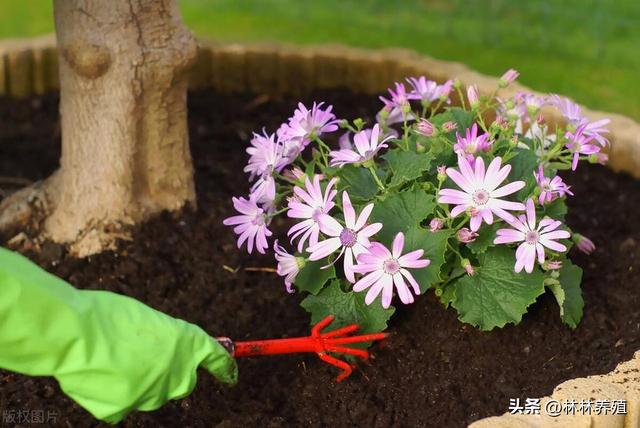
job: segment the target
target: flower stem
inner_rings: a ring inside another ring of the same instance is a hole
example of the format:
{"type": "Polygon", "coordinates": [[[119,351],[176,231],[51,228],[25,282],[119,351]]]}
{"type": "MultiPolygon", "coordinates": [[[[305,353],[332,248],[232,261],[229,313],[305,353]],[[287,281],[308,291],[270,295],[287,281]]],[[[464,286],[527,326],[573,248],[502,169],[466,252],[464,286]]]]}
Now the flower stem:
{"type": "Polygon", "coordinates": [[[384,192],[386,190],[384,185],[380,180],[376,173],[375,168],[374,170],[373,166],[369,166],[366,168],[368,168],[380,190],[381,190],[384,192]]]}

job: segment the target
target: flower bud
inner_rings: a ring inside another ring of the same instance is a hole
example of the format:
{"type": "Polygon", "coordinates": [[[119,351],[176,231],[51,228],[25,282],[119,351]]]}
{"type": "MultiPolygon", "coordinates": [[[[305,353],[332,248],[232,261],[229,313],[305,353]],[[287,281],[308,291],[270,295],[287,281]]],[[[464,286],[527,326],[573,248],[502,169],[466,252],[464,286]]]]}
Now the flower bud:
{"type": "Polygon", "coordinates": [[[453,86],[456,90],[461,88],[462,84],[460,80],[459,79],[455,79],[453,82],[453,86]]]}
{"type": "Polygon", "coordinates": [[[499,81],[499,85],[502,89],[503,88],[507,87],[511,83],[517,79],[519,75],[519,72],[514,69],[508,69],[502,76],[499,81]]]}
{"type": "Polygon", "coordinates": [[[545,124],[545,119],[543,115],[541,114],[539,114],[536,119],[536,121],[537,125],[542,126],[545,124]]]}
{"type": "Polygon", "coordinates": [[[433,218],[430,222],[429,227],[430,225],[430,230],[431,232],[435,232],[443,228],[444,222],[442,219],[438,218],[433,218]]]}
{"type": "Polygon", "coordinates": [[[478,90],[476,85],[470,85],[467,89],[467,97],[470,105],[472,109],[476,109],[479,105],[479,97],[478,90]]]}
{"type": "Polygon", "coordinates": [[[416,130],[419,134],[429,137],[433,136],[434,134],[436,129],[432,123],[426,119],[422,118],[417,125],[416,130]]]}
{"type": "Polygon", "coordinates": [[[445,132],[449,132],[453,131],[457,129],[457,124],[451,121],[447,121],[443,123],[442,127],[445,132]]]}
{"type": "Polygon", "coordinates": [[[462,259],[461,264],[461,265],[468,275],[471,276],[475,275],[475,271],[469,260],[465,258],[466,259],[462,259]]]}
{"type": "Polygon", "coordinates": [[[445,181],[447,177],[446,172],[446,167],[445,165],[441,165],[437,167],[437,178],[440,183],[444,182],[445,181]]]}
{"type": "Polygon", "coordinates": [[[546,270],[558,270],[562,268],[562,262],[560,261],[546,261],[543,267],[546,270]]]}
{"type": "Polygon", "coordinates": [[[579,251],[580,251],[588,255],[592,253],[596,248],[595,244],[588,238],[580,234],[575,233],[572,235],[572,239],[579,251]]]}
{"type": "Polygon", "coordinates": [[[470,243],[476,240],[478,236],[478,233],[474,232],[467,228],[461,228],[457,233],[456,237],[457,237],[458,241],[462,243],[470,243]]]}

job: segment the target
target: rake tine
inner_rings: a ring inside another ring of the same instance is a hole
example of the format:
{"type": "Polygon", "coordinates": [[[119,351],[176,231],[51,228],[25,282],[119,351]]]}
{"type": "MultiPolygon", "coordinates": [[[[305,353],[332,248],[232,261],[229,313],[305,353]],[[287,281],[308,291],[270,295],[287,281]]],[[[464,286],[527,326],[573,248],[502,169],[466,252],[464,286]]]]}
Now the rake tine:
{"type": "Polygon", "coordinates": [[[342,373],[337,376],[336,381],[340,382],[350,376],[352,372],[352,367],[347,363],[343,361],[329,355],[325,353],[318,353],[319,358],[327,363],[342,369],[342,373]]]}
{"type": "Polygon", "coordinates": [[[339,336],[346,335],[353,332],[357,331],[359,329],[359,325],[357,324],[352,324],[327,333],[324,333],[322,336],[323,338],[328,339],[333,338],[339,336]]]}
{"type": "Polygon", "coordinates": [[[369,352],[359,349],[345,347],[335,346],[330,346],[326,347],[327,352],[341,353],[356,356],[366,360],[369,358],[369,352]]]}
{"type": "Polygon", "coordinates": [[[335,317],[331,315],[326,317],[315,325],[312,329],[312,335],[313,337],[317,337],[321,336],[321,331],[325,328],[330,324],[331,324],[335,317]]]}

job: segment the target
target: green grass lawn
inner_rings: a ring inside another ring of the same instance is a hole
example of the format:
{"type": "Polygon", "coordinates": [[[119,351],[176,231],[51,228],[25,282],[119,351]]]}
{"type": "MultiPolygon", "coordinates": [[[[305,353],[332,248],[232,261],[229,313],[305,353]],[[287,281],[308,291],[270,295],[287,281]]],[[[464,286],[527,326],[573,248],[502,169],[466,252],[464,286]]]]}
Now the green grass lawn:
{"type": "MultiPolygon", "coordinates": [[[[498,75],[511,66],[522,72],[521,81],[534,89],[565,94],[592,108],[619,112],[640,120],[640,0],[630,0],[333,0],[180,0],[185,21],[198,35],[225,40],[244,41],[282,41],[300,43],[340,42],[363,47],[407,47],[440,59],[460,61],[484,73],[498,75]]],[[[52,31],[51,0],[7,1],[0,3],[0,38],[34,35],[52,31]]]]}

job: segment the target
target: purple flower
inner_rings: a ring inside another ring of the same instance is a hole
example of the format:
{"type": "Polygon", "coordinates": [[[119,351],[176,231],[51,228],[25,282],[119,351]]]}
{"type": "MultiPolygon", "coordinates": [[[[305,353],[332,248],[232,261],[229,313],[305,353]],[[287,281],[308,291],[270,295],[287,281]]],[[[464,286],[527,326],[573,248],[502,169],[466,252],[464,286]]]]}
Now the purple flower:
{"type": "Polygon", "coordinates": [[[519,72],[514,69],[509,69],[501,76],[500,81],[500,85],[501,87],[505,87],[516,80],[519,76],[519,72]]]}
{"type": "Polygon", "coordinates": [[[459,242],[464,243],[470,243],[475,241],[479,235],[477,232],[472,231],[469,229],[465,227],[463,227],[457,232],[456,236],[459,242]]]}
{"type": "Polygon", "coordinates": [[[475,158],[475,154],[481,151],[488,152],[493,142],[494,141],[489,140],[490,135],[488,133],[484,133],[478,137],[478,126],[474,123],[471,129],[466,129],[465,138],[456,132],[456,136],[457,142],[454,146],[454,152],[461,156],[467,157],[466,158],[472,166],[475,158]]]}
{"type": "Polygon", "coordinates": [[[271,236],[272,232],[268,230],[267,226],[270,219],[263,209],[259,207],[253,197],[248,200],[242,197],[238,198],[234,197],[232,199],[234,207],[241,215],[233,216],[223,220],[223,225],[234,226],[234,232],[239,235],[237,243],[239,249],[246,240],[248,252],[251,255],[255,241],[255,246],[258,252],[265,255],[265,250],[268,248],[267,237],[271,236]]]}
{"type": "Polygon", "coordinates": [[[275,257],[278,262],[277,270],[277,274],[284,277],[286,289],[289,294],[294,292],[292,286],[295,281],[296,277],[300,270],[304,265],[304,258],[295,256],[288,253],[283,247],[279,245],[278,240],[275,240],[274,247],[275,257]]]}
{"type": "Polygon", "coordinates": [[[498,229],[497,236],[494,240],[494,244],[507,244],[517,242],[523,242],[518,247],[516,251],[516,262],[514,268],[515,272],[521,272],[524,266],[525,272],[532,273],[537,254],[538,263],[542,265],[545,261],[545,247],[554,251],[560,252],[564,252],[568,249],[562,244],[555,241],[558,239],[570,238],[570,232],[563,230],[555,230],[561,226],[561,222],[552,219],[546,218],[540,221],[536,227],[536,215],[534,203],[532,199],[528,199],[526,205],[526,215],[521,215],[508,221],[514,229],[498,229]]]}
{"type": "Polygon", "coordinates": [[[331,166],[337,166],[341,167],[347,164],[360,163],[373,159],[379,150],[389,146],[385,143],[394,137],[388,136],[380,141],[378,141],[380,136],[380,128],[377,123],[371,130],[364,130],[359,132],[354,135],[354,140],[355,150],[351,149],[342,149],[338,151],[331,151],[328,155],[332,158],[330,162],[331,166]]]}
{"type": "Polygon", "coordinates": [[[544,204],[552,201],[558,197],[563,197],[567,194],[572,195],[574,194],[569,190],[571,186],[567,186],[563,181],[562,178],[556,175],[552,178],[549,178],[544,175],[544,170],[542,165],[540,165],[537,174],[534,170],[534,174],[537,184],[541,191],[539,198],[540,205],[544,205],[544,204]]]}
{"type": "Polygon", "coordinates": [[[289,218],[305,219],[292,227],[288,232],[292,243],[296,238],[300,237],[298,244],[298,252],[302,252],[306,241],[309,240],[309,245],[314,245],[318,243],[320,230],[320,222],[322,217],[326,215],[336,205],[333,201],[337,192],[333,187],[337,181],[335,178],[329,181],[323,195],[319,175],[314,175],[313,180],[313,184],[306,176],[305,183],[306,190],[299,187],[295,186],[293,190],[296,197],[289,200],[287,214],[289,218]]]}
{"type": "Polygon", "coordinates": [[[430,222],[429,226],[431,232],[435,232],[443,228],[444,222],[442,219],[438,218],[433,218],[430,222]]]}
{"type": "Polygon", "coordinates": [[[424,118],[421,118],[416,127],[416,132],[422,135],[429,137],[433,135],[434,135],[435,129],[434,125],[431,122],[424,118]]]}
{"type": "Polygon", "coordinates": [[[435,81],[428,80],[424,75],[418,78],[410,77],[406,79],[412,87],[412,91],[408,95],[409,99],[420,100],[423,105],[428,105],[434,101],[439,100],[448,100],[448,97],[452,89],[453,81],[449,80],[442,85],[438,85],[435,81]]]}
{"type": "Polygon", "coordinates": [[[597,153],[600,151],[600,147],[590,143],[595,138],[592,136],[588,136],[584,134],[585,126],[580,126],[574,133],[568,132],[564,135],[570,140],[566,143],[566,147],[573,153],[572,166],[572,170],[576,170],[580,155],[589,155],[597,153]]]}
{"type": "Polygon", "coordinates": [[[603,147],[609,144],[609,140],[600,134],[604,133],[609,133],[608,129],[604,127],[611,121],[608,119],[603,119],[591,122],[583,116],[579,105],[567,98],[552,94],[549,98],[549,103],[559,109],[566,120],[576,128],[581,127],[583,128],[583,134],[594,139],[603,147]]]}
{"type": "Polygon", "coordinates": [[[478,157],[473,168],[464,157],[458,157],[459,171],[453,168],[447,168],[447,174],[463,191],[452,189],[440,189],[438,202],[457,205],[451,210],[451,217],[455,217],[470,208],[471,217],[470,226],[472,231],[477,231],[483,220],[488,224],[493,224],[493,213],[506,220],[514,217],[505,210],[524,210],[524,204],[517,202],[505,201],[500,198],[516,192],[525,186],[525,181],[516,181],[498,188],[501,183],[506,179],[512,167],[508,164],[501,168],[501,158],[497,157],[491,162],[486,172],[483,159],[478,157]]]}
{"type": "Polygon", "coordinates": [[[402,255],[404,244],[404,235],[401,231],[394,239],[391,252],[383,245],[376,242],[371,244],[366,253],[361,254],[357,257],[358,263],[354,268],[355,273],[367,274],[353,285],[353,291],[358,292],[369,289],[365,297],[365,303],[369,305],[382,293],[382,305],[385,309],[390,306],[395,286],[401,301],[405,304],[414,303],[414,298],[409,287],[405,281],[406,279],[416,295],[420,295],[420,287],[414,277],[407,269],[419,269],[427,267],[431,261],[427,259],[421,259],[425,251],[419,249],[402,255]]]}
{"type": "Polygon", "coordinates": [[[595,251],[596,247],[594,243],[590,239],[583,235],[575,233],[572,237],[573,242],[575,243],[578,250],[588,255],[595,251]]]}
{"type": "Polygon", "coordinates": [[[347,192],[343,192],[342,196],[345,225],[344,227],[333,218],[327,215],[322,218],[321,227],[322,232],[330,238],[309,247],[307,250],[310,254],[309,260],[314,261],[319,260],[341,249],[340,253],[336,259],[337,261],[344,253],[344,272],[347,279],[351,282],[355,282],[355,277],[353,269],[353,258],[366,251],[367,247],[370,245],[369,238],[379,231],[382,227],[382,223],[375,223],[367,225],[368,219],[374,206],[373,204],[366,205],[356,219],[356,214],[347,192]]]}

